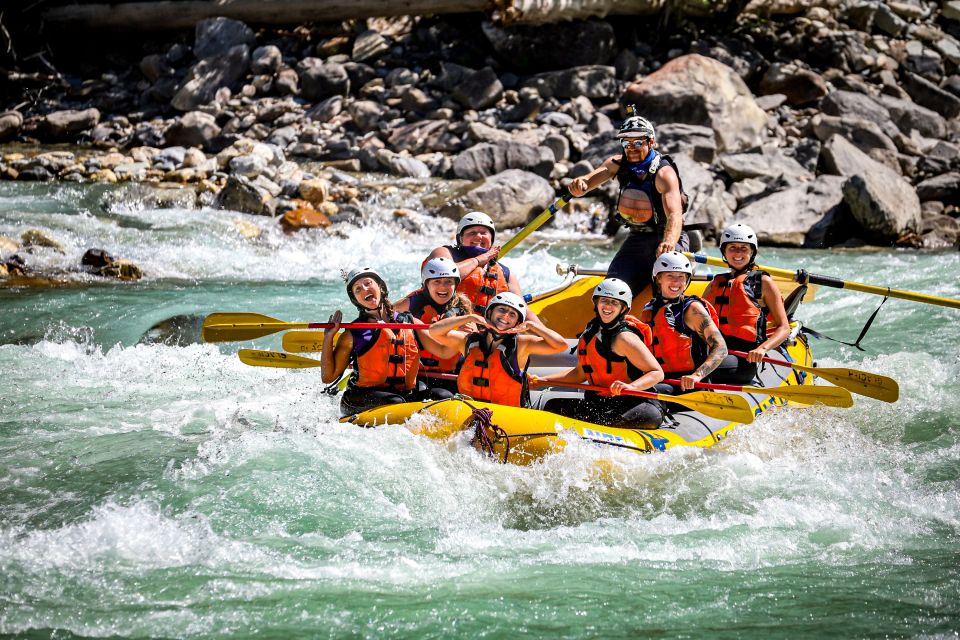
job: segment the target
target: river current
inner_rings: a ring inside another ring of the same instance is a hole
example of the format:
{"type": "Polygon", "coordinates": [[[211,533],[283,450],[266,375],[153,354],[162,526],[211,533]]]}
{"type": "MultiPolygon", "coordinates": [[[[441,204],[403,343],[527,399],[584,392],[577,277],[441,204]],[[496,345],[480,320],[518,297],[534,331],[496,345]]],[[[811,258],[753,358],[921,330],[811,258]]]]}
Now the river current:
{"type": "MultiPolygon", "coordinates": [[[[497,464],[471,448],[466,435],[442,443],[413,435],[401,427],[362,429],[337,423],[337,399],[324,394],[317,370],[251,369],[236,358],[237,345],[141,343],[141,337],[156,323],[176,315],[202,316],[215,311],[254,311],[290,321],[324,321],[337,307],[346,309],[340,270],[367,263],[385,270],[395,299],[415,286],[420,262],[431,248],[452,239],[454,223],[413,215],[399,221],[390,212],[401,206],[423,211],[416,193],[400,189],[365,204],[362,224],[286,236],[272,220],[223,211],[144,208],[135,201],[101,207],[105,187],[0,183],[0,235],[16,237],[31,227],[43,230],[63,244],[63,253],[42,249],[26,257],[35,267],[72,269],[86,248],[97,247],[140,264],[146,277],[136,284],[107,283],[74,273],[69,286],[0,290],[0,633],[36,637],[365,637],[762,638],[957,637],[960,625],[960,311],[893,299],[884,304],[859,350],[820,339],[812,344],[819,365],[875,370],[899,381],[902,399],[893,405],[857,396],[854,409],[790,408],[766,414],[713,448],[640,455],[578,445],[529,468],[497,464]]],[[[960,253],[883,250],[810,251],[769,249],[760,256],[765,264],[960,299],[960,253]]],[[[557,228],[531,237],[507,261],[530,292],[557,286],[556,263],[605,268],[616,246],[592,235],[586,243],[568,215],[557,228]]],[[[852,342],[881,298],[823,287],[797,314],[807,327],[852,342]]],[[[279,349],[279,335],[257,340],[256,347],[279,349]]]]}

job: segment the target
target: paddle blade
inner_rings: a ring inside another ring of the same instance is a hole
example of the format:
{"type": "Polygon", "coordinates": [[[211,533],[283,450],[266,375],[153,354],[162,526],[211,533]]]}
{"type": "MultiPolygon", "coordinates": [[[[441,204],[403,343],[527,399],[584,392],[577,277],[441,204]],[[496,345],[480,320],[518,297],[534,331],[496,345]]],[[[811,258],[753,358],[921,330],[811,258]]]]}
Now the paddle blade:
{"type": "Polygon", "coordinates": [[[271,317],[260,314],[240,312],[236,313],[214,313],[207,316],[204,320],[202,330],[202,337],[205,342],[230,342],[250,340],[272,334],[284,328],[289,324],[271,317]]]}
{"type": "Polygon", "coordinates": [[[245,364],[252,366],[279,368],[288,368],[297,369],[319,367],[321,366],[321,361],[292,354],[263,350],[245,349],[241,349],[238,354],[241,361],[245,364]]]}
{"type": "Polygon", "coordinates": [[[292,353],[318,353],[323,350],[324,331],[287,331],[282,338],[282,348],[286,351],[292,353]]]}
{"type": "Polygon", "coordinates": [[[820,404],[833,407],[846,408],[852,407],[854,402],[850,393],[846,388],[822,386],[803,385],[801,386],[787,386],[767,388],[744,387],[744,391],[761,393],[807,405],[820,404]]]}
{"type": "Polygon", "coordinates": [[[657,399],[682,405],[708,416],[720,419],[746,424],[752,423],[754,419],[754,412],[746,400],[741,396],[731,394],[708,392],[692,392],[676,396],[660,394],[656,394],[657,399]]]}
{"type": "Polygon", "coordinates": [[[857,394],[869,397],[890,403],[895,403],[899,397],[899,386],[895,379],[870,372],[846,368],[810,368],[804,367],[804,370],[857,394]]]}

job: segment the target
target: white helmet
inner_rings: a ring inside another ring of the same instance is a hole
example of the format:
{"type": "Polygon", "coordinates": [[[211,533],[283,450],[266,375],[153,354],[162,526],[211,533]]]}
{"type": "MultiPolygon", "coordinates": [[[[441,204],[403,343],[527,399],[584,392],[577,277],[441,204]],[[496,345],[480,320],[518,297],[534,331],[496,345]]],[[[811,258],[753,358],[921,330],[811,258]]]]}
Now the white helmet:
{"type": "Polygon", "coordinates": [[[722,255],[725,244],[735,242],[748,244],[753,247],[753,256],[756,256],[758,249],[757,235],[751,227],[742,223],[736,223],[727,227],[722,233],[720,237],[720,249],[722,255]]]}
{"type": "Polygon", "coordinates": [[[652,272],[652,276],[655,281],[658,274],[664,272],[675,272],[686,273],[688,276],[688,281],[692,278],[693,270],[691,263],[682,253],[675,251],[662,253],[655,261],[652,272]]]}
{"type": "Polygon", "coordinates": [[[476,211],[472,211],[463,216],[459,221],[456,233],[456,241],[459,246],[463,230],[471,226],[483,226],[488,228],[491,233],[491,243],[495,237],[496,231],[494,223],[491,217],[482,212],[476,211]]]}
{"type": "Polygon", "coordinates": [[[624,303],[628,308],[631,306],[633,297],[632,292],[628,284],[622,280],[617,278],[606,278],[597,285],[592,296],[594,300],[598,297],[605,297],[615,299],[624,303]]]}
{"type": "Polygon", "coordinates": [[[384,279],[376,270],[370,267],[360,267],[354,269],[347,273],[344,277],[346,284],[346,288],[349,298],[354,305],[360,306],[354,297],[352,287],[356,281],[367,275],[377,281],[381,288],[381,294],[384,299],[388,297],[388,289],[384,279]]]}
{"type": "Polygon", "coordinates": [[[520,323],[525,322],[527,313],[527,306],[522,297],[514,293],[508,291],[499,293],[491,299],[486,308],[485,317],[489,320],[489,315],[494,306],[499,305],[507,306],[517,311],[520,316],[520,323]]]}
{"type": "Polygon", "coordinates": [[[644,138],[651,139],[655,138],[655,133],[654,128],[651,122],[645,118],[634,115],[625,119],[618,131],[617,137],[621,139],[628,138],[644,138]]]}
{"type": "Polygon", "coordinates": [[[441,278],[453,278],[458,285],[461,279],[460,273],[456,264],[453,260],[443,257],[437,257],[427,260],[424,264],[421,270],[421,280],[422,284],[426,285],[427,280],[441,278]]]}

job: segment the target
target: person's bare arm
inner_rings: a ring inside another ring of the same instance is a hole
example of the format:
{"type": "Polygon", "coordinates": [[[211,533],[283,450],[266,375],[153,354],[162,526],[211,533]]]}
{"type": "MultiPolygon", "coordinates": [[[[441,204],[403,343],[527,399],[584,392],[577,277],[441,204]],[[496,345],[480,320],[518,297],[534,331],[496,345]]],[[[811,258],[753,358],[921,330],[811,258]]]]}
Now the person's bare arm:
{"type": "Polygon", "coordinates": [[[657,255],[674,250],[681,237],[683,220],[682,200],[678,175],[672,167],[665,167],[656,173],[656,188],[661,195],[666,216],[666,223],[662,240],[657,249],[657,255]]]}
{"type": "Polygon", "coordinates": [[[764,275],[761,280],[764,305],[770,310],[773,321],[777,326],[773,334],[757,347],[750,351],[747,358],[748,362],[760,362],[769,350],[773,349],[780,345],[790,334],[789,320],[781,297],[778,289],[770,276],[764,275]]]}
{"type": "Polygon", "coordinates": [[[339,378],[347,368],[352,348],[352,334],[347,330],[339,339],[334,347],[334,338],[338,332],[342,316],[341,311],[336,311],[330,318],[330,322],[334,322],[334,327],[324,333],[323,346],[321,357],[321,379],[323,383],[330,384],[339,378]]]}
{"type": "Polygon", "coordinates": [[[664,374],[661,367],[640,337],[632,333],[620,333],[613,343],[613,352],[626,358],[644,374],[632,382],[614,381],[610,386],[610,390],[613,395],[619,395],[624,390],[633,390],[642,391],[650,388],[664,379],[664,374]]]}
{"type": "Polygon", "coordinates": [[[585,176],[580,177],[573,180],[568,187],[570,194],[575,197],[579,197],[599,186],[611,179],[617,174],[618,166],[614,161],[614,156],[607,160],[599,167],[585,176]]]}
{"type": "Polygon", "coordinates": [[[681,377],[681,387],[685,390],[690,390],[694,388],[695,384],[714,371],[728,354],[727,347],[719,330],[704,307],[698,301],[690,304],[684,315],[684,320],[688,327],[692,327],[708,346],[708,353],[704,362],[691,374],[681,377]]]}

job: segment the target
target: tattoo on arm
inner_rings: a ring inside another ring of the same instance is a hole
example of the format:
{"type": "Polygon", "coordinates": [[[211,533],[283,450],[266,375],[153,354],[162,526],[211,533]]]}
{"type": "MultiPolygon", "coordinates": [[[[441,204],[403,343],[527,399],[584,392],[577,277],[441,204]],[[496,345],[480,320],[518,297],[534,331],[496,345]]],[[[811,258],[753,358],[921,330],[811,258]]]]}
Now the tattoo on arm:
{"type": "Polygon", "coordinates": [[[697,317],[696,328],[697,333],[704,341],[708,348],[708,355],[705,361],[694,373],[699,376],[703,377],[714,371],[728,354],[728,350],[721,334],[712,321],[708,313],[699,304],[693,304],[688,310],[697,317]]]}

